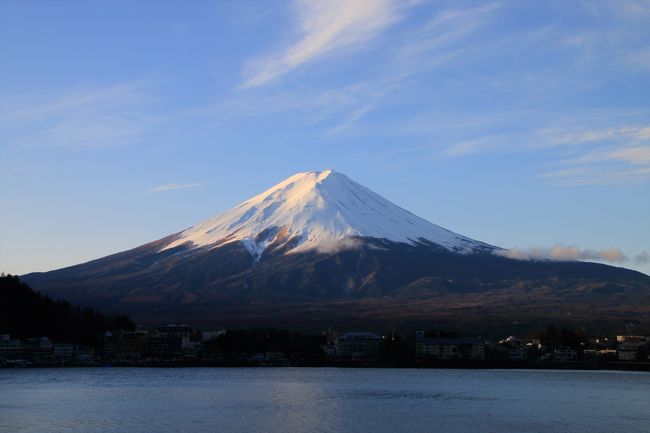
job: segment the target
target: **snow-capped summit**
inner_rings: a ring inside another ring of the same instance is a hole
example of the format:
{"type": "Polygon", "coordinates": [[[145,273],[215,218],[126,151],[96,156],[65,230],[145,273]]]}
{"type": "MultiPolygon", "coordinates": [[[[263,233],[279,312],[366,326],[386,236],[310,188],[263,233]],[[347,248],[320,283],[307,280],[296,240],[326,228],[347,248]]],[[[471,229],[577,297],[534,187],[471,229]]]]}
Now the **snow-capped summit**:
{"type": "Polygon", "coordinates": [[[320,172],[314,171],[295,174],[262,193],[221,214],[181,232],[177,239],[163,247],[161,251],[188,243],[195,247],[211,246],[215,247],[238,241],[242,242],[255,259],[259,259],[267,248],[285,247],[287,253],[317,249],[326,251],[343,249],[354,244],[354,238],[374,238],[410,244],[427,241],[454,252],[469,253],[494,249],[494,247],[452,232],[429,222],[403,209],[340,173],[328,169],[320,172]]]}

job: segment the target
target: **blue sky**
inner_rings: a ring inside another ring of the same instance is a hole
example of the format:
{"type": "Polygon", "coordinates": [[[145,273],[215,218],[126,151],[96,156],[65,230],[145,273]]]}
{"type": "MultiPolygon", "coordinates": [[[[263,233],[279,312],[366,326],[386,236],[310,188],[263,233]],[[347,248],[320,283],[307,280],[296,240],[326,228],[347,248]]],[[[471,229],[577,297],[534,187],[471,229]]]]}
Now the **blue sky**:
{"type": "Polygon", "coordinates": [[[412,212],[461,234],[515,250],[515,254],[602,259],[650,274],[650,1],[500,1],[496,2],[356,0],[323,2],[235,1],[152,2],[108,1],[30,2],[6,0],[0,3],[0,271],[19,273],[63,267],[124,250],[180,230],[227,209],[296,172],[333,167],[412,212]]]}

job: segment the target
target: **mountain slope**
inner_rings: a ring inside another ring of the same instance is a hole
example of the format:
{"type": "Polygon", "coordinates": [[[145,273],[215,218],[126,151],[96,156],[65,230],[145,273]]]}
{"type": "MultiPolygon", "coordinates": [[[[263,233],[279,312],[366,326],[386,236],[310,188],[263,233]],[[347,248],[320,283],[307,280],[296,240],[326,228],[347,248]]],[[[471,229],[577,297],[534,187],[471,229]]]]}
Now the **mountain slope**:
{"type": "Polygon", "coordinates": [[[454,233],[422,219],[393,204],[341,174],[329,171],[297,174],[231,210],[181,232],[130,250],[68,268],[23,276],[35,288],[53,296],[130,314],[135,320],[155,322],[176,321],[243,325],[312,323],[316,326],[331,325],[333,321],[362,324],[373,322],[409,323],[433,321],[457,311],[453,319],[459,322],[494,316],[505,323],[512,320],[513,311],[544,319],[558,315],[562,319],[597,318],[601,322],[621,320],[623,310],[629,320],[650,310],[650,277],[630,270],[595,263],[512,260],[493,253],[499,248],[454,233]]]}

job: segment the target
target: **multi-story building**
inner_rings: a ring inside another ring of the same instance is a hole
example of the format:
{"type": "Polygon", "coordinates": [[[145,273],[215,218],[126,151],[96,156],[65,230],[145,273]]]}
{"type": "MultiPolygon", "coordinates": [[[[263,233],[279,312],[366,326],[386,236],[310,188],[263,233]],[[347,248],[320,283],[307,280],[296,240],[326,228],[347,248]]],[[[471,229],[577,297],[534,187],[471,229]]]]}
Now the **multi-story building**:
{"type": "Polygon", "coordinates": [[[223,335],[225,335],[226,331],[224,328],[220,330],[201,331],[201,341],[208,341],[213,340],[223,335]]]}
{"type": "Polygon", "coordinates": [[[16,339],[11,339],[11,336],[7,334],[3,334],[0,338],[0,361],[9,360],[15,360],[22,359],[22,353],[21,342],[16,339]]]}
{"type": "Polygon", "coordinates": [[[180,338],[181,349],[186,347],[190,345],[190,339],[192,331],[190,327],[184,324],[180,325],[169,324],[169,325],[160,326],[156,329],[158,333],[168,336],[172,336],[180,338]]]}
{"type": "Polygon", "coordinates": [[[46,362],[51,360],[54,354],[54,344],[48,337],[41,337],[39,338],[27,338],[24,343],[21,344],[21,350],[23,359],[32,360],[36,362],[46,362]]]}
{"type": "Polygon", "coordinates": [[[336,354],[338,357],[352,359],[368,359],[377,358],[379,351],[379,344],[382,338],[373,333],[367,332],[349,332],[337,338],[335,345],[336,354]]]}
{"type": "Polygon", "coordinates": [[[454,359],[485,360],[485,345],[483,341],[479,339],[463,338],[425,338],[422,332],[416,333],[416,354],[417,358],[422,359],[450,360],[454,359]]]}
{"type": "Polygon", "coordinates": [[[119,358],[130,359],[139,359],[143,356],[146,349],[148,333],[145,331],[131,331],[127,332],[123,332],[120,336],[117,343],[117,352],[119,358]]]}
{"type": "Polygon", "coordinates": [[[553,350],[553,360],[558,361],[572,361],[577,359],[577,350],[573,348],[565,346],[560,346],[553,350]]]}
{"type": "Polygon", "coordinates": [[[154,332],[150,332],[147,341],[147,356],[152,358],[169,359],[182,354],[183,344],[183,336],[173,332],[168,333],[154,332]]]}
{"type": "Polygon", "coordinates": [[[67,361],[72,359],[75,353],[75,348],[73,344],[69,343],[56,343],[54,346],[54,357],[59,361],[67,361]]]}
{"type": "Polygon", "coordinates": [[[118,336],[109,331],[106,331],[103,336],[102,341],[101,351],[100,353],[104,360],[108,360],[113,359],[117,357],[117,348],[118,336]]]}
{"type": "Polygon", "coordinates": [[[650,336],[632,335],[617,335],[616,338],[617,343],[622,344],[620,343],[635,342],[650,342],[650,336]]]}
{"type": "Polygon", "coordinates": [[[626,341],[619,345],[617,353],[617,357],[619,361],[647,361],[649,356],[648,349],[650,344],[644,341],[626,341]]]}

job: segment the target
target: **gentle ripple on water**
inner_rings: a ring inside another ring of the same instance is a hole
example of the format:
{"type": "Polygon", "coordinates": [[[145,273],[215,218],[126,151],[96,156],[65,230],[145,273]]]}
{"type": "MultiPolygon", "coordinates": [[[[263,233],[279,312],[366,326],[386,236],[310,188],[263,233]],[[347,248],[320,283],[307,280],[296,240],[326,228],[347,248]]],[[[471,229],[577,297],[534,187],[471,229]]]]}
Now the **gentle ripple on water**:
{"type": "Polygon", "coordinates": [[[90,369],[48,369],[0,370],[0,432],[77,432],[84,433],[115,432],[263,432],[273,433],[330,432],[501,432],[593,432],[650,433],[650,377],[649,373],[509,370],[460,370],[285,368],[201,368],[157,369],[135,368],[94,368],[90,369]]]}

